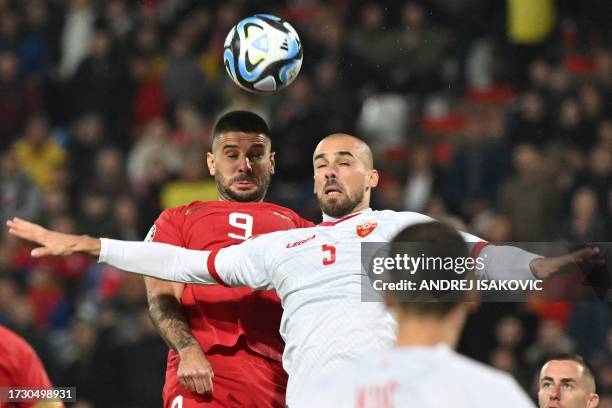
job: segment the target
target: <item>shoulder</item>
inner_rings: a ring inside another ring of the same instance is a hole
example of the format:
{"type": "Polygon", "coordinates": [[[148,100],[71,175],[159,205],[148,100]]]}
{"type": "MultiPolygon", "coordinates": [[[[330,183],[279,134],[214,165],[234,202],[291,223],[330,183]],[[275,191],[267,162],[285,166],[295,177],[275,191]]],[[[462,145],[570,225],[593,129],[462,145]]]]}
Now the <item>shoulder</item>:
{"type": "Polygon", "coordinates": [[[3,350],[5,352],[0,352],[0,355],[4,355],[7,356],[11,355],[18,359],[21,359],[26,356],[35,355],[34,351],[28,343],[21,337],[12,331],[5,327],[0,325],[0,337],[3,340],[0,344],[0,350],[3,350]]]}
{"type": "Polygon", "coordinates": [[[182,218],[188,215],[190,215],[199,211],[212,208],[217,202],[194,201],[186,205],[176,207],[168,208],[162,211],[159,217],[161,219],[173,219],[182,218]]]}
{"type": "Polygon", "coordinates": [[[314,226],[315,224],[310,221],[303,218],[293,210],[289,208],[272,203],[260,203],[265,204],[268,209],[281,215],[287,216],[294,222],[296,226],[301,228],[314,226]]]}
{"type": "Polygon", "coordinates": [[[384,210],[380,211],[373,211],[373,217],[375,217],[376,221],[382,224],[384,230],[391,234],[392,234],[406,227],[417,224],[429,222],[433,220],[432,218],[424,214],[413,212],[400,212],[389,210],[384,210]]]}

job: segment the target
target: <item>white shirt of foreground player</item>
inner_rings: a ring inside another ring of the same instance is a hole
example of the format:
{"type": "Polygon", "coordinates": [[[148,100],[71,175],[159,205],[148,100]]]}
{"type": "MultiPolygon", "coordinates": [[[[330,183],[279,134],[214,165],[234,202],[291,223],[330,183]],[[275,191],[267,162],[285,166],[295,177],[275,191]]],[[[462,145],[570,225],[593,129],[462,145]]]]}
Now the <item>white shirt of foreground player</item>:
{"type": "Polygon", "coordinates": [[[509,408],[533,408],[534,404],[511,376],[463,356],[457,353],[444,344],[432,347],[397,348],[368,357],[347,365],[344,369],[312,383],[312,387],[307,387],[308,400],[302,400],[289,408],[304,408],[308,407],[327,408],[380,408],[403,407],[435,408],[444,407],[465,408],[494,407],[509,408]]]}
{"type": "MultiPolygon", "coordinates": [[[[405,226],[432,221],[430,217],[418,213],[368,210],[350,215],[337,222],[325,223],[315,227],[270,233],[221,250],[216,252],[190,250],[159,243],[102,240],[100,260],[121,269],[173,281],[200,284],[215,284],[217,279],[229,286],[246,286],[255,289],[275,289],[282,301],[283,310],[280,332],[286,344],[283,356],[283,365],[289,376],[287,391],[287,402],[290,407],[303,396],[303,387],[311,377],[335,370],[358,357],[389,348],[395,337],[395,322],[381,302],[361,303],[361,242],[388,242],[405,226]],[[374,228],[365,236],[358,235],[358,228],[374,228]]],[[[486,246],[481,253],[485,260],[485,269],[479,273],[486,279],[533,279],[528,263],[537,256],[513,247],[486,246]]],[[[473,235],[462,233],[467,242],[482,241],[473,235]]]]}

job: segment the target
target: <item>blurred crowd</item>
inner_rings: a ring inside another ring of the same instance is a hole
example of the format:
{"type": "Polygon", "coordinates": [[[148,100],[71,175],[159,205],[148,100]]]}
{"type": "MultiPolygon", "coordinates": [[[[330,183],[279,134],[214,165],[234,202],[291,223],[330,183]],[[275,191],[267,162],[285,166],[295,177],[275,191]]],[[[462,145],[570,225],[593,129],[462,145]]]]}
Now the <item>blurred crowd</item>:
{"type": "MultiPolygon", "coordinates": [[[[267,200],[290,207],[316,223],[321,217],[312,189],[311,152],[320,138],[334,132],[354,133],[372,144],[381,178],[372,207],[424,212],[494,242],[564,240],[574,242],[610,241],[612,234],[612,31],[607,16],[612,15],[612,3],[606,0],[575,2],[567,0],[448,1],[438,0],[372,2],[341,0],[267,1],[125,0],[0,0],[0,222],[17,215],[60,231],[133,240],[142,239],[162,209],[198,200],[216,200],[215,183],[205,169],[205,154],[210,147],[212,123],[220,113],[237,108],[256,111],[270,122],[278,166],[267,200]],[[305,50],[302,71],[290,88],[272,95],[250,95],[232,84],[222,65],[223,42],[231,27],[244,16],[263,11],[285,17],[299,32],[305,50]]],[[[148,317],[143,281],[82,257],[31,260],[28,246],[1,233],[0,238],[0,323],[13,328],[35,346],[57,386],[77,386],[80,407],[159,407],[167,350],[148,317]]],[[[513,374],[533,396],[535,372],[548,355],[571,350],[584,354],[596,366],[602,407],[612,407],[612,328],[608,303],[533,303],[484,304],[471,318],[461,344],[462,352],[513,374]]]]}

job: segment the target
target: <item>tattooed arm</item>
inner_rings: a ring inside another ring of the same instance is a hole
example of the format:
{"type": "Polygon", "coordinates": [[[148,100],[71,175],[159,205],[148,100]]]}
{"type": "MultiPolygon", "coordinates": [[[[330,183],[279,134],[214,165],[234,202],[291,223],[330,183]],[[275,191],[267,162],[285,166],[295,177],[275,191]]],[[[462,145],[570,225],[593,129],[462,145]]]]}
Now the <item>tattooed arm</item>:
{"type": "Polygon", "coordinates": [[[180,300],[184,286],[184,284],[165,281],[153,278],[145,277],[149,307],[149,313],[160,334],[167,344],[179,354],[180,360],[177,375],[182,385],[191,391],[202,394],[212,392],[212,385],[213,371],[200,345],[191,333],[188,319],[180,300]]]}

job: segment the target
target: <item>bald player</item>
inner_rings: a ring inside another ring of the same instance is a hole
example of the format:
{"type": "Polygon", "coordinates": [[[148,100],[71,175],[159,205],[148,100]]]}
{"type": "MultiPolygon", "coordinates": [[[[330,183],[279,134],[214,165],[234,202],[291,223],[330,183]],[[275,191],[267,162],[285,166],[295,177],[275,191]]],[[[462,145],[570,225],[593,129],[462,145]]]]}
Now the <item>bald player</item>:
{"type": "MultiPolygon", "coordinates": [[[[172,281],[200,284],[219,284],[229,286],[246,286],[256,290],[275,289],[284,307],[280,332],[286,344],[283,356],[283,366],[289,375],[286,400],[289,407],[308,406],[311,396],[304,392],[304,386],[314,373],[321,375],[336,370],[357,357],[389,348],[395,337],[396,322],[381,302],[361,302],[361,242],[388,242],[404,227],[433,220],[423,214],[385,210],[376,212],[369,207],[371,192],[378,182],[378,173],[373,167],[371,151],[364,142],[350,135],[334,134],[322,140],[313,154],[314,176],[314,190],[323,212],[323,222],[316,227],[270,233],[247,241],[241,244],[213,251],[198,251],[152,242],[128,242],[56,233],[22,220],[8,221],[10,233],[42,245],[31,252],[33,256],[66,255],[76,252],[84,252],[120,269],[172,281]]],[[[569,256],[544,259],[515,247],[487,245],[474,235],[460,233],[469,244],[474,256],[481,255],[486,262],[478,277],[493,279],[522,279],[545,278],[577,258],[591,256],[597,251],[586,249],[569,256]]]]}
{"type": "Polygon", "coordinates": [[[595,381],[592,369],[585,359],[579,355],[575,354],[564,354],[552,358],[545,363],[541,370],[539,378],[539,386],[538,399],[540,408],[594,408],[598,406],[599,402],[599,397],[596,391],[595,381]]]}

